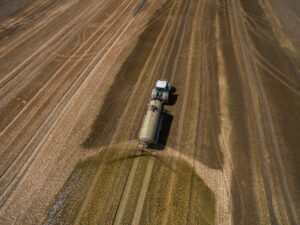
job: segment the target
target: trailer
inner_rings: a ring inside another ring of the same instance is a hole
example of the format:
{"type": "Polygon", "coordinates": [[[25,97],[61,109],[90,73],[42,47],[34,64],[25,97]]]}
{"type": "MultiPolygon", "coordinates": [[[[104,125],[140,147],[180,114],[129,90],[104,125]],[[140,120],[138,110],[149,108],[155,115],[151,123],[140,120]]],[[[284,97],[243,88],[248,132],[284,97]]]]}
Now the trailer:
{"type": "Polygon", "coordinates": [[[156,82],[156,86],[152,91],[150,103],[148,105],[146,113],[143,120],[141,128],[139,133],[138,138],[139,143],[143,149],[155,148],[158,144],[161,131],[163,118],[162,114],[163,108],[163,104],[168,102],[169,94],[171,87],[170,83],[165,80],[160,80],[156,82]]]}
{"type": "Polygon", "coordinates": [[[151,100],[148,106],[147,111],[145,115],[139,135],[139,141],[143,148],[155,147],[154,146],[158,143],[160,131],[161,131],[162,123],[163,118],[161,114],[162,108],[162,102],[159,100],[151,100]]]}

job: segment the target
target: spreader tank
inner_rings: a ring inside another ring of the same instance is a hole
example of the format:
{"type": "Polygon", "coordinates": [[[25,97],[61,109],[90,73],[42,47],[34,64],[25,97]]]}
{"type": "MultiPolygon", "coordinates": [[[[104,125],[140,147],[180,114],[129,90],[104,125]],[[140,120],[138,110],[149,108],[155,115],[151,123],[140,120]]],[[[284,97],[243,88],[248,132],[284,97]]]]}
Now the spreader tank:
{"type": "Polygon", "coordinates": [[[139,141],[143,143],[148,146],[151,145],[157,144],[158,139],[161,126],[160,121],[162,119],[161,115],[162,107],[162,101],[158,100],[151,100],[148,106],[146,114],[144,118],[140,132],[138,137],[139,141]]]}

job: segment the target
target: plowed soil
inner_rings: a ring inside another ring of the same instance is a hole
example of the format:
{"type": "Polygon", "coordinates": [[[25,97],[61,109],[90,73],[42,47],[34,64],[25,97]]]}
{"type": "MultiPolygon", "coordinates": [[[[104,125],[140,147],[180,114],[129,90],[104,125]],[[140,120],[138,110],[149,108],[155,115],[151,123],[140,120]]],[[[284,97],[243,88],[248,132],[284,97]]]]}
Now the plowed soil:
{"type": "Polygon", "coordinates": [[[204,224],[299,224],[300,206],[300,50],[299,32],[300,22],[300,5],[297,1],[259,0],[246,1],[232,0],[199,1],[195,0],[59,0],[0,1],[0,224],[161,224],[165,225],[204,224]],[[169,80],[175,89],[169,104],[164,106],[165,111],[161,141],[163,148],[144,152],[138,146],[137,137],[155,81],[162,78],[169,80]]]}

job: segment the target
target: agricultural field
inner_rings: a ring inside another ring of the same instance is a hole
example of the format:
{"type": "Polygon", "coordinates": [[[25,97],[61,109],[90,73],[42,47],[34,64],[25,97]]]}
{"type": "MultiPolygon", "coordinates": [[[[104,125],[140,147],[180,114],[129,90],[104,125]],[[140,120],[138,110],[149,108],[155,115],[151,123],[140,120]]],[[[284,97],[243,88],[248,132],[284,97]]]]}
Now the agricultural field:
{"type": "Polygon", "coordinates": [[[68,224],[135,225],[252,224],[300,224],[300,2],[293,0],[122,0],[0,0],[0,224],[68,224]],[[170,104],[164,106],[165,112],[160,140],[164,147],[160,150],[142,151],[138,145],[137,138],[155,81],[166,78],[175,89],[170,104]]]}

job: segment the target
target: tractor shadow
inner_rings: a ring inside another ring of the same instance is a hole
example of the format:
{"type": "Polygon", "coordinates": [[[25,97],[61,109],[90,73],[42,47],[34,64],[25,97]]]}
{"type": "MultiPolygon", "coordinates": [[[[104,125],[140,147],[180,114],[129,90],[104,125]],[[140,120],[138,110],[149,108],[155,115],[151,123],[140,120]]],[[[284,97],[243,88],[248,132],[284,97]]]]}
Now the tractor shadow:
{"type": "Polygon", "coordinates": [[[169,106],[175,105],[175,104],[177,100],[178,95],[174,93],[176,93],[176,88],[174,87],[172,87],[170,92],[169,93],[169,100],[167,104],[165,105],[171,105],[169,106]]]}
{"type": "Polygon", "coordinates": [[[178,95],[170,92],[169,95],[169,100],[167,104],[166,105],[170,106],[175,105],[175,104],[177,101],[178,95]]]}
{"type": "Polygon", "coordinates": [[[151,150],[163,151],[165,148],[167,144],[168,139],[173,120],[173,115],[169,114],[167,111],[163,111],[162,114],[163,118],[162,125],[162,130],[161,130],[159,139],[158,144],[155,145],[150,147],[151,150]]]}

